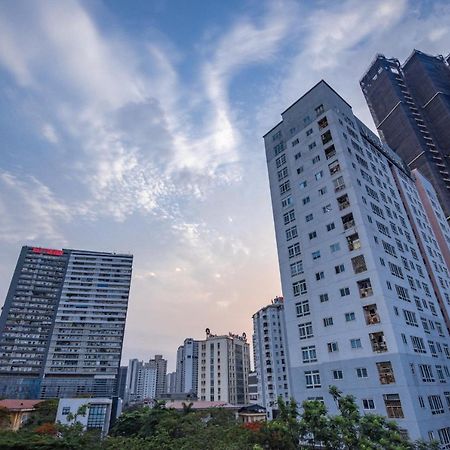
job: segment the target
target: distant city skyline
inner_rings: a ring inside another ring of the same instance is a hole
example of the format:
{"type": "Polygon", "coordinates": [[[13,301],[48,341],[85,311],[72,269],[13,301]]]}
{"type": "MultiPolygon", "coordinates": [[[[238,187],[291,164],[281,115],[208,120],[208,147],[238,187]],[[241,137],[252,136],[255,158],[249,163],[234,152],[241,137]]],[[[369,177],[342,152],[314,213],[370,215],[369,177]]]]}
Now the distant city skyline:
{"type": "Polygon", "coordinates": [[[230,330],[252,336],[252,315],[281,293],[263,139],[262,135],[280,119],[278,114],[321,79],[328,81],[353,107],[355,114],[375,129],[358,82],[378,52],[404,60],[414,48],[432,54],[448,55],[450,38],[450,5],[445,1],[346,1],[333,3],[320,1],[226,2],[68,1],[60,2],[3,1],[0,5],[0,131],[2,138],[0,162],[0,304],[4,302],[21,246],[26,245],[58,249],[75,248],[134,254],[134,262],[122,364],[133,358],[144,360],[159,353],[168,359],[168,371],[175,370],[176,350],[186,337],[201,339],[206,327],[223,334],[230,330]]]}

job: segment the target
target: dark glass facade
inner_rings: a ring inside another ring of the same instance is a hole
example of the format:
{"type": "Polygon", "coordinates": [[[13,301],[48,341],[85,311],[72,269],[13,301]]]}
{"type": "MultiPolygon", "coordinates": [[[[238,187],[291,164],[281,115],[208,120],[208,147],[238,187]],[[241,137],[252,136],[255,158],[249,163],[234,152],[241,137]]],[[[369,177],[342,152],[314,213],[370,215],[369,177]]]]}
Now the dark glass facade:
{"type": "Polygon", "coordinates": [[[397,152],[411,169],[418,169],[434,185],[448,221],[450,214],[450,68],[448,62],[441,56],[432,56],[415,50],[403,65],[396,59],[389,59],[382,55],[377,56],[360,82],[361,87],[382,140],[397,152]]]}

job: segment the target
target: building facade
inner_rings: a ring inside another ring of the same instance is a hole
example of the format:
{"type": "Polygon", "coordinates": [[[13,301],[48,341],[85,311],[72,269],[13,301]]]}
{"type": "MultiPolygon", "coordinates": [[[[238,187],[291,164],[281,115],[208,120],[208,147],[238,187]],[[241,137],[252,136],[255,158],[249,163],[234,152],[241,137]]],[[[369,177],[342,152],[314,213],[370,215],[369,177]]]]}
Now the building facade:
{"type": "Polygon", "coordinates": [[[166,394],[166,383],[167,361],[160,355],[155,355],[155,359],[151,359],[147,362],[140,361],[137,359],[131,359],[129,363],[125,391],[126,392],[125,399],[125,404],[147,400],[160,398],[166,394]]]}
{"type": "Polygon", "coordinates": [[[278,410],[277,403],[277,399],[281,396],[285,401],[290,398],[287,356],[286,333],[284,314],[284,302],[282,297],[278,297],[273,300],[271,304],[261,309],[253,315],[253,330],[254,328],[253,340],[255,371],[257,375],[258,383],[258,400],[259,404],[265,407],[268,415],[269,419],[275,418],[278,410]]]}
{"type": "Polygon", "coordinates": [[[336,412],[336,406],[328,392],[329,385],[335,385],[345,393],[354,395],[361,410],[381,414],[396,420],[412,439],[435,438],[446,444],[450,433],[448,421],[450,370],[449,335],[443,310],[448,314],[450,306],[447,301],[449,281],[440,246],[431,248],[442,268],[442,303],[435,293],[431,273],[435,270],[433,262],[425,264],[420,235],[416,237],[414,219],[409,220],[408,205],[400,189],[406,189],[414,199],[413,204],[429,238],[436,241],[408,167],[361,122],[355,117],[350,106],[326,82],[322,81],[281,114],[283,120],[264,136],[265,142],[284,302],[291,393],[299,403],[306,399],[322,399],[331,412],[336,412]]]}
{"type": "Polygon", "coordinates": [[[199,400],[208,401],[222,401],[235,405],[248,404],[248,376],[250,369],[249,345],[245,335],[240,336],[230,333],[227,335],[213,335],[208,328],[206,331],[206,339],[199,342],[198,387],[198,396],[199,400]]]}
{"type": "Polygon", "coordinates": [[[8,397],[25,398],[46,398],[87,394],[106,396],[116,395],[118,373],[120,364],[132,269],[132,255],[66,249],[58,250],[35,247],[22,247],[0,319],[0,365],[1,395],[8,397]]]}
{"type": "Polygon", "coordinates": [[[402,157],[411,169],[417,169],[433,184],[448,221],[450,214],[450,69],[448,62],[441,56],[431,56],[415,49],[403,65],[396,59],[389,59],[382,55],[377,56],[360,83],[381,138],[402,157]]]}
{"type": "Polygon", "coordinates": [[[199,341],[190,338],[184,340],[184,344],[177,349],[176,378],[176,392],[181,393],[197,393],[198,383],[198,365],[199,345],[199,341]]]}
{"type": "Polygon", "coordinates": [[[172,394],[176,392],[176,371],[175,371],[168,373],[166,376],[166,393],[168,394],[172,394]]]}

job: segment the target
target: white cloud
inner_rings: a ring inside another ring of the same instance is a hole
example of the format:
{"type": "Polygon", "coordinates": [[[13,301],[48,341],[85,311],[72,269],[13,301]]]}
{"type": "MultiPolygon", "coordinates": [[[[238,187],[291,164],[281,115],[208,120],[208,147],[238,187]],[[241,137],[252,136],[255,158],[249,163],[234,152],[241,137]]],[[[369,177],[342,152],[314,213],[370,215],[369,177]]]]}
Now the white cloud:
{"type": "Polygon", "coordinates": [[[43,137],[51,143],[56,145],[59,141],[59,139],[56,132],[54,127],[51,124],[47,123],[42,126],[42,133],[43,137]]]}

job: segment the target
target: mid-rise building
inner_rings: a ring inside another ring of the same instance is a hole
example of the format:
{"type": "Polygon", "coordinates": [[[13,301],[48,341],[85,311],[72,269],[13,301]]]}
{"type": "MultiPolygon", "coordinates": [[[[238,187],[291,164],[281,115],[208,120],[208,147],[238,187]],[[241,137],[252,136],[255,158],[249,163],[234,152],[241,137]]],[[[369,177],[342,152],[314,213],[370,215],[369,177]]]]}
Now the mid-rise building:
{"type": "Polygon", "coordinates": [[[26,398],[47,398],[87,394],[109,397],[117,394],[117,378],[120,364],[132,269],[132,255],[66,249],[58,250],[35,247],[22,247],[0,319],[0,394],[5,397],[26,398]]]}
{"type": "Polygon", "coordinates": [[[265,407],[269,418],[275,418],[278,410],[277,399],[281,396],[285,401],[289,399],[289,384],[286,339],[286,333],[284,315],[284,302],[282,297],[278,297],[273,300],[271,304],[261,309],[253,315],[253,327],[254,331],[253,340],[255,369],[258,381],[258,398],[259,404],[265,407]]]}
{"type": "Polygon", "coordinates": [[[177,349],[176,378],[176,392],[181,393],[197,393],[198,381],[198,367],[199,341],[190,338],[184,340],[184,344],[177,349]]]}
{"type": "Polygon", "coordinates": [[[140,361],[137,359],[131,359],[129,362],[127,378],[125,391],[126,391],[125,404],[146,400],[160,398],[166,394],[166,381],[167,361],[160,355],[155,355],[155,359],[151,359],[147,362],[140,361]]]}
{"type": "Polygon", "coordinates": [[[248,376],[250,369],[249,345],[245,333],[241,336],[230,333],[227,335],[213,335],[208,328],[206,331],[206,339],[199,342],[198,387],[198,396],[199,400],[213,401],[222,401],[237,405],[248,403],[248,376]]]}
{"type": "Polygon", "coordinates": [[[436,190],[447,219],[450,214],[450,65],[442,56],[431,56],[415,49],[403,65],[397,60],[378,54],[360,83],[381,138],[394,150],[398,153],[411,169],[418,169],[429,180],[436,190]]]}
{"type": "MultiPolygon", "coordinates": [[[[440,244],[434,233],[408,166],[355,116],[350,106],[326,82],[322,81],[282,113],[282,121],[264,135],[284,301],[290,392],[298,402],[308,399],[322,399],[331,413],[338,411],[327,388],[334,384],[346,394],[353,394],[361,410],[381,414],[396,420],[411,438],[440,439],[442,444],[449,445],[450,429],[448,422],[450,370],[449,335],[445,323],[450,307],[447,296],[450,283],[440,244]]],[[[442,222],[443,233],[449,235],[448,226],[442,222]]],[[[443,214],[438,207],[435,214],[443,214]]]]}
{"type": "Polygon", "coordinates": [[[252,404],[257,404],[258,402],[258,379],[257,372],[255,371],[251,371],[250,373],[249,371],[248,381],[249,403],[252,404]]]}

